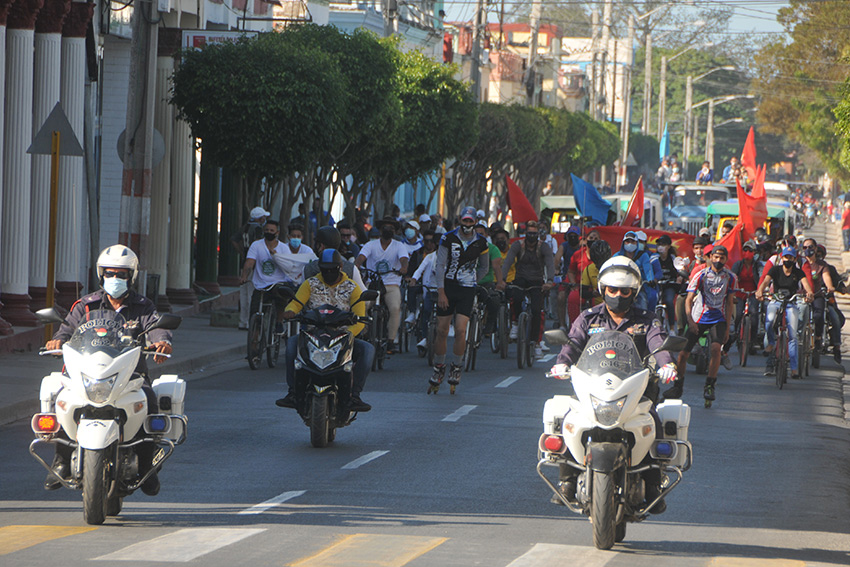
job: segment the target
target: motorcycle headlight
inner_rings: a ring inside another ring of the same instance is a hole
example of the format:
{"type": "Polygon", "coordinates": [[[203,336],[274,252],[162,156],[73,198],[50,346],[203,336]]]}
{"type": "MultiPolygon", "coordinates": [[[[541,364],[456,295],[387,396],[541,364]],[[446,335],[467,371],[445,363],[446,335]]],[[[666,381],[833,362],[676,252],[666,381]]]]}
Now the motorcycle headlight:
{"type": "Polygon", "coordinates": [[[96,379],[89,376],[84,373],[81,373],[87,396],[93,403],[102,403],[107,400],[114,386],[118,373],[108,376],[104,378],[96,379]]]}
{"type": "Polygon", "coordinates": [[[314,344],[307,342],[307,348],[310,359],[319,369],[323,370],[332,364],[337,358],[342,347],[341,343],[325,348],[316,347],[314,344]]]}
{"type": "Polygon", "coordinates": [[[626,401],[627,397],[623,397],[617,400],[609,402],[600,400],[591,395],[591,400],[597,421],[604,426],[610,426],[616,423],[620,416],[626,401]]]}

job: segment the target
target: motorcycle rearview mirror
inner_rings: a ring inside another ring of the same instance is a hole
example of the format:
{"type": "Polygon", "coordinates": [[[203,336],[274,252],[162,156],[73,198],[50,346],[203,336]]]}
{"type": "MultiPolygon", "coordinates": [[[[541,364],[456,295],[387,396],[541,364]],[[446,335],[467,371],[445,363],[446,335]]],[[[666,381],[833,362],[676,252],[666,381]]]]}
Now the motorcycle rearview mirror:
{"type": "Polygon", "coordinates": [[[144,331],[147,332],[156,329],[160,329],[173,330],[178,328],[182,321],[182,317],[168,313],[164,313],[159,315],[159,319],[144,331]]]}
{"type": "Polygon", "coordinates": [[[374,301],[378,298],[379,294],[378,290],[368,290],[361,292],[358,302],[367,301],[374,301]]]}
{"type": "Polygon", "coordinates": [[[64,322],[64,319],[54,307],[38,310],[35,314],[38,320],[43,324],[60,323],[60,324],[64,322]]]}
{"type": "Polygon", "coordinates": [[[683,337],[668,335],[663,342],[661,346],[650,353],[652,355],[662,351],[666,351],[679,352],[683,350],[687,344],[687,340],[683,337]]]}
{"type": "Polygon", "coordinates": [[[547,343],[554,345],[562,345],[568,343],[568,337],[566,333],[561,329],[554,329],[552,330],[548,330],[544,332],[544,337],[547,343]]]}

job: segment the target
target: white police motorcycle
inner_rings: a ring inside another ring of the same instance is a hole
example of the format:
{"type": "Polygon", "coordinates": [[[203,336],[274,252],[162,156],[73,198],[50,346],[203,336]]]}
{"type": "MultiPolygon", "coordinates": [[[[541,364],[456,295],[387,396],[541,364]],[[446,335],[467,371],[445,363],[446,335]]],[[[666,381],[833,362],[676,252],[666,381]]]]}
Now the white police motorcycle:
{"type": "MultiPolygon", "coordinates": [[[[140,355],[155,355],[155,350],[142,348],[144,334],[154,329],[176,329],[180,323],[180,317],[165,313],[135,339],[129,334],[127,321],[115,311],[96,310],[89,313],[60,351],[43,351],[39,354],[63,354],[65,372],[54,372],[43,378],[40,393],[41,411],[32,417],[32,428],[36,436],[29,449],[34,458],[52,473],[51,466],[35,451],[38,446],[63,444],[73,449],[69,480],[56,477],[66,488],[82,490],[84,518],[88,524],[102,524],[106,517],[120,514],[124,497],[134,492],[173,454],[174,447],[186,440],[187,419],[183,412],[186,383],[175,375],[164,375],[153,382],[152,388],[157,398],[160,413],[148,415],[148,399],[142,389],[144,379],[135,372],[140,355]],[[159,449],[154,453],[152,469],[140,477],[137,449],[141,443],[153,443],[159,449]]],[[[63,320],[52,308],[37,313],[42,322],[58,323],[63,320]]]]}
{"type": "MultiPolygon", "coordinates": [[[[557,395],[545,402],[543,413],[544,432],[539,438],[537,472],[562,504],[574,512],[588,516],[592,523],[594,545],[600,549],[608,549],[625,538],[627,522],[642,522],[678,484],[692,463],[693,449],[687,438],[691,409],[679,400],[671,400],[656,406],[662,429],[659,433],[651,411],[652,401],[642,395],[652,377],[647,365],[649,359],[642,361],[631,336],[618,331],[605,331],[591,335],[577,363],[569,370],[556,366],[549,375],[561,379],[571,379],[575,396],[557,395]],[[661,479],[660,490],[654,498],[647,498],[648,492],[643,476],[651,469],[661,479]],[[559,468],[559,482],[550,480],[544,472],[544,467],[559,468]]],[[[659,350],[681,350],[685,339],[669,336],[659,350]]],[[[564,344],[568,339],[562,330],[545,332],[547,343],[564,344]]]]}

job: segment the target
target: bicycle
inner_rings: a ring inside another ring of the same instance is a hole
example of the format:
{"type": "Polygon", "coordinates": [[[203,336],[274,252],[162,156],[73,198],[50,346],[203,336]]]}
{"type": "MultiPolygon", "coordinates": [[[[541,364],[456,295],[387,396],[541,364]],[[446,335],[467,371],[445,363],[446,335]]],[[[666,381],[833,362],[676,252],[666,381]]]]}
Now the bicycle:
{"type": "Polygon", "coordinates": [[[274,295],[279,293],[280,288],[288,285],[280,283],[258,290],[261,294],[257,312],[253,313],[249,320],[247,340],[247,355],[249,366],[252,370],[258,369],[264,354],[269,368],[275,368],[279,356],[282,337],[287,335],[286,331],[280,333],[276,332],[277,320],[277,310],[274,300],[274,295]]]}
{"type": "Polygon", "coordinates": [[[484,288],[477,287],[475,295],[472,312],[467,326],[466,337],[466,346],[464,354],[465,364],[465,371],[474,370],[477,359],[477,352],[480,346],[482,339],[482,330],[487,314],[487,301],[478,299],[480,294],[488,295],[488,291],[484,288]]]}
{"type": "Polygon", "coordinates": [[[496,317],[496,322],[490,337],[490,345],[492,353],[499,353],[501,359],[506,359],[508,353],[509,335],[508,308],[504,292],[497,290],[488,291],[489,295],[497,294],[499,297],[499,306],[496,317]]]}
{"type": "Polygon", "coordinates": [[[790,356],[788,348],[788,335],[786,309],[789,302],[799,297],[798,294],[789,295],[781,293],[777,293],[769,296],[772,300],[781,301],[780,307],[777,313],[777,320],[773,323],[774,329],[777,334],[776,343],[774,351],[776,376],[776,385],[781,390],[787,381],[787,376],[789,368],[790,356]]]}
{"type": "MultiPolygon", "coordinates": [[[[523,293],[522,308],[517,320],[518,332],[518,336],[516,340],[517,346],[517,360],[518,368],[531,367],[534,359],[534,344],[530,339],[531,324],[539,324],[539,319],[531,316],[529,312],[530,306],[530,302],[526,293],[523,293]]],[[[543,289],[541,285],[535,286],[524,287],[513,285],[508,285],[506,289],[512,289],[526,292],[538,289],[543,289]]]]}
{"type": "Polygon", "coordinates": [[[378,292],[378,297],[369,308],[367,314],[371,321],[367,329],[368,340],[372,343],[376,350],[372,365],[372,372],[383,368],[384,362],[387,357],[387,322],[389,318],[389,309],[382,300],[386,294],[386,289],[383,280],[378,272],[361,267],[361,273],[368,282],[367,288],[378,292]]]}
{"type": "Polygon", "coordinates": [[[752,325],[750,318],[749,311],[750,297],[754,296],[755,291],[743,292],[744,296],[743,300],[744,304],[742,316],[737,334],[737,338],[736,342],[739,353],[741,367],[746,367],[748,359],[749,351],[751,347],[752,325]]]}
{"type": "Polygon", "coordinates": [[[662,280],[656,283],[659,291],[658,303],[657,304],[655,310],[656,317],[661,321],[662,329],[666,335],[670,335],[672,333],[667,312],[667,305],[663,302],[665,286],[678,286],[677,282],[673,280],[662,280]]]}
{"type": "Polygon", "coordinates": [[[806,303],[800,305],[798,300],[798,308],[800,312],[800,322],[798,328],[798,373],[800,377],[809,376],[809,369],[814,347],[813,323],[811,306],[806,303]]]}

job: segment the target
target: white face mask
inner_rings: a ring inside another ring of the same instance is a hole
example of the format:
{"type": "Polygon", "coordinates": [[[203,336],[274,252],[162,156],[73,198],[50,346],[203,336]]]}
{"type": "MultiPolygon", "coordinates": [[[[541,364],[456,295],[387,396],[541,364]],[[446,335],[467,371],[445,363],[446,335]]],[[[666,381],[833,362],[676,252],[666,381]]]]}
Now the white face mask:
{"type": "Polygon", "coordinates": [[[115,277],[110,278],[104,278],[103,288],[107,294],[113,298],[118,299],[124,296],[128,290],[128,280],[115,277]]]}

